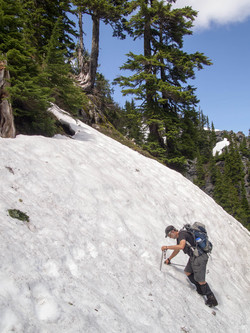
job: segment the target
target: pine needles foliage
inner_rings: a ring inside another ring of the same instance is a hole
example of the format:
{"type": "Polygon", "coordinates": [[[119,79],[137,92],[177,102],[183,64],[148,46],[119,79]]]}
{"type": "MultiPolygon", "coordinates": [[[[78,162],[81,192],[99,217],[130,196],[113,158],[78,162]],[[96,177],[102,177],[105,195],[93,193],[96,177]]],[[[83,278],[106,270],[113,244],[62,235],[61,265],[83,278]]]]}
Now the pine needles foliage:
{"type": "Polygon", "coordinates": [[[76,85],[71,74],[71,68],[69,55],[71,54],[72,45],[70,35],[74,33],[71,22],[67,19],[66,10],[69,10],[69,1],[54,2],[46,1],[37,3],[37,1],[31,0],[26,1],[20,0],[0,0],[0,56],[7,61],[10,78],[10,84],[9,91],[14,114],[15,124],[18,133],[33,134],[41,134],[47,136],[51,136],[55,134],[57,130],[55,120],[47,110],[51,102],[56,102],[67,110],[76,114],[85,101],[84,95],[76,85]]]}
{"type": "MultiPolygon", "coordinates": [[[[224,153],[220,158],[220,160],[223,164],[223,168],[218,166],[217,169],[217,174],[215,178],[214,196],[216,201],[230,214],[240,221],[246,227],[250,230],[250,210],[249,203],[247,199],[245,185],[245,175],[244,166],[242,160],[242,142],[240,145],[237,141],[235,134],[227,135],[231,143],[224,153]]],[[[244,139],[243,144],[246,148],[246,139],[244,139]]]]}

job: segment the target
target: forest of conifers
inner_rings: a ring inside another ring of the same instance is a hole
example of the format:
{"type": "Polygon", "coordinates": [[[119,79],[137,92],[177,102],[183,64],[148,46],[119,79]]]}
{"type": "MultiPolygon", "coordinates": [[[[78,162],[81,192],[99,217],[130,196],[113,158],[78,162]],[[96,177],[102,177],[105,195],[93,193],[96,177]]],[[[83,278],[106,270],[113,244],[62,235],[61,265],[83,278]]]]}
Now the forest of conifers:
{"type": "Polygon", "coordinates": [[[107,0],[75,0],[71,1],[47,0],[0,0],[0,57],[1,69],[5,66],[9,74],[8,84],[1,98],[7,98],[12,107],[16,132],[31,135],[36,134],[52,136],[59,131],[58,123],[48,111],[51,101],[76,116],[88,112],[89,101],[97,101],[107,122],[123,135],[132,140],[164,164],[184,174],[187,173],[187,165],[191,163],[196,167],[195,183],[205,190],[208,183],[212,186],[211,196],[231,214],[249,228],[250,217],[247,190],[249,180],[246,175],[249,168],[249,140],[245,138],[239,142],[234,134],[226,134],[231,143],[229,147],[222,155],[212,156],[212,149],[216,142],[214,127],[197,107],[198,101],[195,92],[195,87],[190,83],[195,77],[195,72],[213,64],[211,60],[198,51],[192,54],[185,52],[183,48],[184,37],[192,34],[192,28],[197,12],[190,7],[173,9],[172,3],[176,1],[138,0],[123,1],[107,0]],[[128,71],[128,76],[119,76],[114,83],[120,86],[124,95],[132,96],[132,100],[126,102],[124,107],[118,106],[113,99],[111,85],[98,70],[100,27],[101,21],[113,28],[113,37],[123,39],[127,36],[135,40],[139,38],[143,40],[143,48],[140,54],[135,54],[127,50],[127,60],[121,69],[128,71]],[[85,15],[90,15],[92,23],[92,50],[86,50],[84,42],[83,20],[85,15]]]}

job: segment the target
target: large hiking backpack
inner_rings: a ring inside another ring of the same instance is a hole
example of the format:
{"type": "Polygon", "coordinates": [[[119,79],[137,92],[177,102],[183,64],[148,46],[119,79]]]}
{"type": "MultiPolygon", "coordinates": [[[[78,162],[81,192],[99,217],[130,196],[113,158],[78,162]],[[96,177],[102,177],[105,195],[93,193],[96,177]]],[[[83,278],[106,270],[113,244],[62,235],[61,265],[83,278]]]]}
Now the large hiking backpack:
{"type": "Polygon", "coordinates": [[[195,256],[198,256],[204,253],[211,253],[213,246],[211,242],[209,241],[205,225],[199,222],[196,222],[191,225],[189,224],[184,225],[184,230],[188,231],[194,237],[195,243],[195,247],[192,247],[187,241],[187,243],[192,249],[195,256]]]}

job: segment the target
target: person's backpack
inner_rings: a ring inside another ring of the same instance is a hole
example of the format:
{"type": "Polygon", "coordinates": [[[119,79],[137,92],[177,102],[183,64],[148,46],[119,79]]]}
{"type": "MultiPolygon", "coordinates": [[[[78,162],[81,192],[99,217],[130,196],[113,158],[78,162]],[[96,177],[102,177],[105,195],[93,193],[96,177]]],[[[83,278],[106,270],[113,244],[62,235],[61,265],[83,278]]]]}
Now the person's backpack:
{"type": "Polygon", "coordinates": [[[191,246],[191,244],[187,242],[188,246],[190,246],[192,249],[195,256],[198,256],[204,253],[211,253],[213,246],[211,242],[209,241],[205,225],[199,222],[196,222],[191,225],[189,224],[184,225],[184,230],[188,231],[194,237],[195,243],[195,248],[191,246]]]}

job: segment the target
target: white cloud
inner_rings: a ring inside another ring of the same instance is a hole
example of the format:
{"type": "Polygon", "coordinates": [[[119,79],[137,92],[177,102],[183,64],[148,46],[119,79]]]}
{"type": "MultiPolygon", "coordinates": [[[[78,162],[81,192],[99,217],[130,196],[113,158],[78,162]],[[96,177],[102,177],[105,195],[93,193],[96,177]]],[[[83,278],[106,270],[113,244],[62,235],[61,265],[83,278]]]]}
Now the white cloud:
{"type": "Polygon", "coordinates": [[[250,16],[250,0],[177,0],[175,7],[179,7],[190,6],[194,9],[198,11],[198,15],[195,24],[195,28],[206,29],[210,27],[211,23],[215,23],[221,25],[238,22],[242,22],[250,16]]]}

